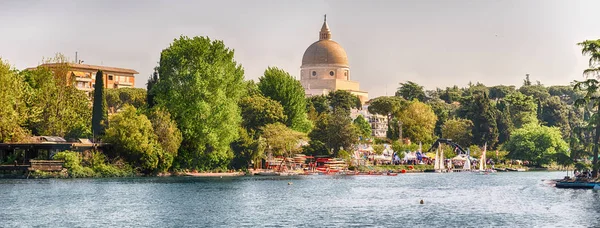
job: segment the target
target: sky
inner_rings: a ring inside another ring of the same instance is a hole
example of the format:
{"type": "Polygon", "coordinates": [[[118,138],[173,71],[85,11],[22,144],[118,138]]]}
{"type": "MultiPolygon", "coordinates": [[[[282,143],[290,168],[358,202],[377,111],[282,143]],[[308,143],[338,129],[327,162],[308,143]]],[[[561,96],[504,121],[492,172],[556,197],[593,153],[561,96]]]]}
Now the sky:
{"type": "Polygon", "coordinates": [[[148,77],[158,63],[161,51],[179,36],[206,36],[224,41],[225,45],[235,50],[235,60],[244,67],[246,79],[257,80],[268,66],[280,67],[298,78],[303,54],[307,47],[318,39],[318,35],[325,13],[334,40],[341,44],[347,52],[353,80],[360,82],[361,90],[369,92],[371,98],[384,95],[392,95],[401,82],[413,81],[429,89],[479,82],[489,85],[521,85],[526,73],[530,74],[531,80],[547,85],[557,85],[583,79],[581,72],[587,67],[587,59],[576,44],[587,39],[600,39],[600,1],[592,0],[444,0],[316,1],[244,0],[194,1],[174,0],[170,1],[146,0],[63,1],[3,0],[0,4],[0,57],[18,69],[37,66],[45,58],[61,53],[74,60],[76,55],[87,64],[129,68],[141,72],[136,77],[135,87],[144,88],[148,77]]]}

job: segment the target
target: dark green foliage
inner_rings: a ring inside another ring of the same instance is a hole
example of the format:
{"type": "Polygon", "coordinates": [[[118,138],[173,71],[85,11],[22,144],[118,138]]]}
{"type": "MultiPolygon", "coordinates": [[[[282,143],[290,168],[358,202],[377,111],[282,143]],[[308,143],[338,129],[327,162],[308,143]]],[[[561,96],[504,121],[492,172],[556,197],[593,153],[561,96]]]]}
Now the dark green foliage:
{"type": "Polygon", "coordinates": [[[550,95],[547,88],[542,85],[532,85],[530,86],[523,86],[519,88],[519,92],[527,96],[530,96],[535,99],[540,100],[544,100],[549,99],[550,95]]]}
{"type": "Polygon", "coordinates": [[[105,129],[108,123],[108,112],[106,98],[105,100],[104,85],[103,73],[100,69],[96,74],[94,90],[94,98],[92,116],[92,130],[94,137],[94,139],[102,137],[104,135],[105,129]]]}
{"type": "Polygon", "coordinates": [[[485,93],[481,94],[476,94],[472,96],[463,98],[462,104],[458,111],[459,116],[472,121],[473,123],[473,143],[476,145],[482,146],[486,143],[491,148],[495,148],[495,146],[498,141],[498,130],[496,120],[496,112],[495,106],[492,106],[490,101],[485,93]]]}
{"type": "Polygon", "coordinates": [[[464,96],[472,96],[475,94],[480,94],[478,95],[485,94],[489,94],[489,88],[483,84],[479,82],[475,83],[477,84],[472,84],[470,81],[469,86],[469,87],[464,90],[463,95],[464,96]]]}
{"type": "Polygon", "coordinates": [[[557,96],[553,96],[541,103],[541,115],[540,113],[541,120],[546,126],[555,127],[559,127],[563,133],[563,137],[569,138],[571,130],[569,123],[569,109],[566,103],[565,103],[557,96]]]}
{"type": "Polygon", "coordinates": [[[336,112],[335,109],[333,113],[329,118],[329,121],[327,131],[327,144],[329,149],[333,150],[333,155],[336,156],[340,149],[351,150],[353,145],[355,145],[358,141],[358,131],[352,123],[351,118],[341,111],[336,112]]]}
{"type": "Polygon", "coordinates": [[[568,105],[573,105],[576,99],[583,98],[584,94],[582,92],[573,90],[573,86],[564,85],[566,86],[564,86],[552,86],[548,87],[548,91],[551,96],[556,96],[558,97],[564,102],[568,105]]]}
{"type": "MultiPolygon", "coordinates": [[[[589,79],[582,82],[577,82],[574,87],[574,90],[581,91],[585,93],[584,97],[576,100],[575,104],[580,107],[586,105],[591,106],[592,110],[595,109],[595,113],[589,121],[589,127],[594,129],[595,133],[593,139],[593,159],[592,163],[593,173],[593,177],[598,177],[598,173],[600,166],[598,162],[598,157],[600,138],[600,97],[598,94],[600,91],[600,81],[593,79],[589,79]]],[[[588,68],[583,72],[584,76],[588,77],[592,76],[597,78],[600,74],[600,39],[598,40],[587,40],[577,44],[582,47],[582,54],[590,56],[588,68]]]]}
{"type": "Polygon", "coordinates": [[[319,96],[312,96],[307,98],[307,112],[309,111],[310,107],[313,107],[317,113],[317,114],[326,113],[327,113],[331,110],[330,105],[327,96],[321,95],[317,95],[319,96]]]}
{"type": "Polygon", "coordinates": [[[338,91],[333,91],[328,94],[327,98],[329,102],[328,102],[334,112],[338,111],[342,111],[349,115],[352,108],[360,109],[361,107],[361,103],[358,97],[345,90],[336,90],[338,91]]]}
{"type": "Polygon", "coordinates": [[[312,156],[325,155],[330,155],[330,153],[327,147],[323,142],[316,140],[311,140],[309,143],[309,145],[303,146],[303,148],[304,154],[312,156]]]}
{"type": "Polygon", "coordinates": [[[286,125],[295,130],[303,132],[309,132],[312,126],[309,120],[308,122],[306,111],[306,102],[304,89],[298,80],[297,80],[288,73],[283,70],[273,67],[269,67],[264,73],[264,74],[259,80],[258,87],[262,94],[267,97],[278,102],[283,106],[284,112],[287,117],[286,125]]]}
{"type": "Polygon", "coordinates": [[[498,144],[500,145],[507,141],[510,137],[510,133],[514,128],[514,126],[512,122],[508,104],[506,104],[506,101],[501,100],[496,103],[496,110],[497,108],[496,117],[496,121],[498,129],[498,144]]]}
{"type": "Polygon", "coordinates": [[[156,102],[154,98],[154,94],[152,92],[152,87],[157,83],[159,79],[157,69],[155,69],[154,73],[150,76],[146,85],[147,85],[147,91],[146,102],[148,106],[148,108],[151,108],[155,106],[156,104],[156,102]]]}
{"type": "Polygon", "coordinates": [[[116,88],[114,89],[109,89],[105,91],[105,96],[106,102],[111,113],[117,112],[119,110],[125,105],[131,105],[138,109],[146,107],[147,97],[147,90],[140,88],[116,88]]]}
{"type": "Polygon", "coordinates": [[[456,106],[445,102],[443,100],[437,99],[431,99],[426,103],[430,106],[437,117],[437,120],[435,125],[434,134],[438,136],[442,136],[442,132],[441,129],[443,124],[449,119],[455,116],[456,106]]]}
{"type": "Polygon", "coordinates": [[[457,86],[452,86],[454,87],[447,87],[444,92],[443,91],[440,95],[440,99],[444,100],[445,102],[450,104],[454,102],[460,102],[462,98],[463,91],[457,86]]]}
{"type": "Polygon", "coordinates": [[[516,92],[515,86],[511,86],[499,85],[498,86],[494,86],[489,88],[489,98],[492,99],[502,99],[509,95],[510,95],[516,92]]]}
{"type": "Polygon", "coordinates": [[[423,87],[414,82],[410,81],[405,82],[407,83],[400,83],[401,86],[396,90],[395,96],[401,97],[409,101],[416,99],[422,102],[424,102],[426,99],[425,93],[423,87]]]}
{"type": "Polygon", "coordinates": [[[322,152],[321,144],[315,141],[319,141],[324,144],[328,151],[333,151],[333,155],[336,156],[340,148],[347,150],[351,150],[352,146],[357,143],[359,134],[350,117],[346,115],[342,110],[331,114],[324,114],[320,115],[315,124],[315,128],[310,132],[309,137],[311,139],[310,150],[314,153],[318,153],[322,152]]]}
{"type": "Polygon", "coordinates": [[[234,153],[234,157],[231,164],[233,168],[238,169],[244,169],[251,165],[255,168],[259,168],[259,164],[261,163],[261,159],[266,158],[264,153],[266,145],[265,139],[259,136],[258,137],[245,129],[240,127],[239,132],[240,137],[232,143],[231,147],[234,153]]]}

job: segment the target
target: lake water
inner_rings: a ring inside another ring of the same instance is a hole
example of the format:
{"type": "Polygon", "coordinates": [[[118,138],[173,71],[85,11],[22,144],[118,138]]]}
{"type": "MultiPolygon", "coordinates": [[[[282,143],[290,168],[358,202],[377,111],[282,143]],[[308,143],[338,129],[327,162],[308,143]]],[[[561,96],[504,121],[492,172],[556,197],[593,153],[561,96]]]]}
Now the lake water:
{"type": "Polygon", "coordinates": [[[255,177],[215,178],[180,177],[113,179],[60,179],[28,180],[0,179],[0,227],[40,226],[45,227],[270,227],[362,227],[366,226],[387,227],[556,227],[600,227],[600,191],[557,189],[546,184],[542,179],[552,179],[564,177],[565,172],[525,172],[520,173],[499,173],[495,175],[476,175],[469,173],[438,174],[428,173],[393,176],[301,176],[289,178],[277,177],[255,177]],[[419,205],[421,198],[426,203],[419,205]]]}

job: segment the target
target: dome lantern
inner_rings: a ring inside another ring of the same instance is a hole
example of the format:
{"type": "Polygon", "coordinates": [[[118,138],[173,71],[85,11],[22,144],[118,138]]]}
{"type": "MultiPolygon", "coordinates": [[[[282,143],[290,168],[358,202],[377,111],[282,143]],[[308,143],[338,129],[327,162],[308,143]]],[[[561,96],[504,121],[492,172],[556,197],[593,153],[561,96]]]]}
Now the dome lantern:
{"type": "Polygon", "coordinates": [[[326,21],[326,15],[324,15],[324,22],[322,26],[321,30],[319,34],[319,40],[330,40],[331,38],[331,34],[330,30],[326,21]]]}

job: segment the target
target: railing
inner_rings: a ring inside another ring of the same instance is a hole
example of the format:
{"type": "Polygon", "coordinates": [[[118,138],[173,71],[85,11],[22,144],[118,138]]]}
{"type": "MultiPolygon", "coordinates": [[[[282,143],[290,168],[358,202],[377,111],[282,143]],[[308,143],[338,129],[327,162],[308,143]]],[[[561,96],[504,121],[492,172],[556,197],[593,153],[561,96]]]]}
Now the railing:
{"type": "Polygon", "coordinates": [[[31,163],[29,170],[32,171],[36,170],[45,171],[61,171],[63,168],[64,161],[60,160],[30,160],[30,165],[31,163]]]}

